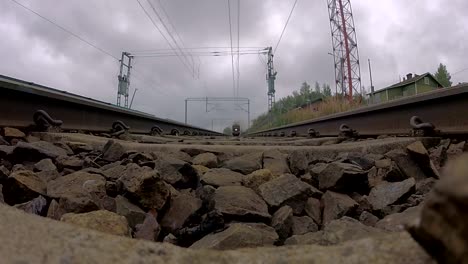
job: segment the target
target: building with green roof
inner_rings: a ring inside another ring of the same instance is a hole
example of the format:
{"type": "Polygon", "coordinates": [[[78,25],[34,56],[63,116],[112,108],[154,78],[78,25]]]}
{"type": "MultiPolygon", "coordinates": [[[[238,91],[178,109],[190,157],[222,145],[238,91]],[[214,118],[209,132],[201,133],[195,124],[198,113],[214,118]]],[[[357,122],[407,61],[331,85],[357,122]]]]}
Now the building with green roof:
{"type": "Polygon", "coordinates": [[[401,98],[431,91],[436,89],[443,88],[443,85],[436,80],[432,74],[427,73],[420,75],[414,75],[410,73],[401,82],[397,83],[385,88],[374,92],[374,96],[373,103],[379,103],[389,101],[401,98]]]}

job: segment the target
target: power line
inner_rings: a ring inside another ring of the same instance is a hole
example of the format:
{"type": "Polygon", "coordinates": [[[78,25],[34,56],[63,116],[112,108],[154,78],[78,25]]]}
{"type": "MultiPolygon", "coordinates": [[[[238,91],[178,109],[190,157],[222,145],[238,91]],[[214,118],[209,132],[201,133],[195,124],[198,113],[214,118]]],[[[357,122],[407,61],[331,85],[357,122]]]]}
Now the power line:
{"type": "Polygon", "coordinates": [[[238,31],[237,38],[237,89],[236,93],[237,92],[236,96],[240,95],[239,94],[240,78],[240,56],[239,52],[240,42],[240,0],[238,0],[237,25],[238,31]]]}
{"type": "Polygon", "coordinates": [[[101,48],[87,40],[83,38],[69,30],[61,26],[49,19],[43,16],[35,11],[24,5],[15,0],[11,0],[11,1],[39,17],[55,26],[63,31],[67,33],[90,46],[104,54],[111,57],[119,62],[119,58],[116,57],[109,52],[101,48]]]}
{"type": "MultiPolygon", "coordinates": [[[[190,63],[186,55],[181,49],[177,41],[174,37],[170,31],[162,18],[159,13],[154,6],[151,1],[152,0],[147,0],[147,1],[161,23],[169,36],[172,40],[182,56],[183,56],[187,63],[190,64],[190,63]]],[[[194,66],[192,63],[192,75],[195,79],[195,73],[194,75],[195,69],[194,71],[194,66]]]]}
{"type": "MultiPolygon", "coordinates": [[[[175,50],[175,49],[167,38],[164,34],[163,32],[150,15],[141,3],[140,0],[136,0],[141,8],[157,30],[158,30],[172,50],[177,53],[175,50]]],[[[189,71],[192,75],[192,71],[190,68],[180,56],[179,55],[177,56],[179,59],[183,64],[189,71]]]]}
{"type": "Polygon", "coordinates": [[[288,24],[294,10],[297,4],[298,0],[295,0],[295,1],[292,8],[290,12],[287,20],[281,34],[279,39],[276,45],[273,53],[276,54],[276,51],[279,45],[288,24]]]}
{"type": "MultiPolygon", "coordinates": [[[[171,21],[169,14],[167,13],[161,0],[158,0],[160,6],[170,25],[173,29],[177,37],[180,41],[183,49],[185,49],[186,48],[184,42],[180,36],[176,28],[172,22],[171,21]]],[[[189,53],[190,56],[192,61],[193,68],[195,68],[195,63],[193,59],[193,55],[189,53]]],[[[198,59],[199,63],[201,63],[199,56],[198,59]]],[[[199,67],[198,70],[199,72],[199,67]]]]}
{"type": "MultiPolygon", "coordinates": [[[[80,36],[62,26],[59,25],[51,20],[47,18],[35,11],[20,3],[15,0],[11,0],[11,1],[25,9],[41,18],[46,21],[65,32],[86,44],[104,54],[116,60],[116,61],[120,61],[120,59],[116,57],[109,52],[101,48],[80,36]]],[[[134,70],[133,72],[135,77],[138,79],[142,80],[143,78],[138,77],[135,73],[140,73],[134,70]]],[[[160,92],[164,94],[161,90],[158,89],[160,92]]],[[[161,85],[156,85],[159,86],[161,85]]]]}
{"type": "Polygon", "coordinates": [[[230,0],[227,0],[228,5],[229,21],[230,42],[231,50],[231,54],[232,71],[233,89],[234,94],[235,96],[236,86],[235,82],[234,65],[234,58],[233,49],[232,32],[231,14],[230,0]]]}

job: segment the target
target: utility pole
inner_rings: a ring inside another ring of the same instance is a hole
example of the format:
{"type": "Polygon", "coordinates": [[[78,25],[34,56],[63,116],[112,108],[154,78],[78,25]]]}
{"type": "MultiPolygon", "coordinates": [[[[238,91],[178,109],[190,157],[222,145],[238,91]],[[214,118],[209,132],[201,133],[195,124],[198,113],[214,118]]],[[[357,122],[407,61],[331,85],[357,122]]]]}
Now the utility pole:
{"type": "Polygon", "coordinates": [[[369,70],[370,76],[371,92],[371,102],[373,105],[374,101],[374,89],[372,76],[371,65],[370,59],[368,59],[369,70]]]}
{"type": "Polygon", "coordinates": [[[127,52],[122,52],[122,54],[120,62],[120,71],[118,77],[118,81],[119,81],[118,85],[117,104],[119,106],[121,106],[121,97],[124,96],[124,107],[128,109],[128,99],[129,93],[130,79],[130,75],[132,66],[131,65],[133,56],[131,56],[131,54],[127,52]]]}
{"type": "Polygon", "coordinates": [[[277,73],[274,68],[273,59],[274,56],[272,51],[272,47],[269,47],[268,52],[267,70],[267,74],[266,78],[268,86],[268,111],[270,112],[275,102],[275,81],[277,73]]]}

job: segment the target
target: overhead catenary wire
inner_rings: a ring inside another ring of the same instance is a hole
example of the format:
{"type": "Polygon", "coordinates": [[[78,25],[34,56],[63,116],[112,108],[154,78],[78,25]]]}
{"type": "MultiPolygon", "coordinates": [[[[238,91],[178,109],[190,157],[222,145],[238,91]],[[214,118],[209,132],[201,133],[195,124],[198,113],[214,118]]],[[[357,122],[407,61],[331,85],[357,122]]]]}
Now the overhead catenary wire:
{"type": "MultiPolygon", "coordinates": [[[[166,41],[170,48],[176,53],[175,49],[171,43],[165,35],[161,29],[150,15],[146,9],[139,0],[136,0],[143,11],[148,18],[151,22],[155,28],[156,28],[166,41]]],[[[190,68],[182,58],[181,59],[180,55],[177,56],[182,63],[189,71],[192,76],[192,71],[190,68]]]]}
{"type": "MultiPolygon", "coordinates": [[[[72,36],[91,47],[105,55],[106,55],[117,61],[121,60],[108,51],[100,47],[88,40],[82,37],[68,29],[60,25],[48,18],[44,16],[30,8],[22,4],[15,0],[10,0],[13,2],[23,8],[39,17],[44,20],[63,31],[64,32],[72,36]]],[[[133,74],[134,78],[138,79],[148,85],[148,82],[147,80],[143,81],[143,77],[139,76],[139,72],[134,69],[133,74]]],[[[151,80],[152,85],[149,85],[149,86],[154,88],[162,93],[165,93],[160,89],[156,87],[161,86],[159,85],[155,85],[153,80],[152,82],[151,80]]]]}
{"type": "MultiPolygon", "coordinates": [[[[163,5],[162,0],[158,0],[159,6],[160,4],[161,9],[166,17],[170,25],[173,29],[175,33],[177,38],[179,39],[181,43],[182,49],[184,49],[186,48],[184,42],[180,36],[176,28],[172,22],[169,15],[163,5]]],[[[191,58],[193,67],[195,68],[195,63],[193,57],[193,55],[189,53],[189,54],[191,58]]],[[[201,63],[200,58],[198,58],[198,62],[201,63]]],[[[198,66],[198,70],[199,72],[199,68],[198,66]]]]}
{"type": "Polygon", "coordinates": [[[25,9],[34,14],[58,28],[67,33],[86,44],[90,46],[104,54],[118,61],[120,59],[113,55],[109,52],[99,47],[91,42],[76,34],[62,26],[47,18],[35,11],[19,2],[15,0],[9,0],[11,1],[25,9]]]}
{"type": "Polygon", "coordinates": [[[240,42],[240,0],[238,0],[238,3],[237,8],[238,6],[237,13],[237,30],[238,28],[237,35],[237,87],[236,94],[237,98],[239,96],[240,78],[240,56],[239,52],[240,42]]]}
{"type": "MultiPolygon", "coordinates": [[[[180,46],[177,41],[172,34],[164,21],[161,16],[152,3],[152,1],[151,0],[147,0],[148,3],[153,11],[156,15],[162,25],[171,39],[174,43],[176,47],[184,58],[187,63],[190,64],[190,62],[188,59],[186,54],[182,51],[180,46]]],[[[194,64],[192,64],[192,74],[195,79],[195,73],[194,64]]]]}
{"type": "Polygon", "coordinates": [[[236,89],[235,79],[234,68],[234,58],[233,49],[232,30],[232,26],[231,13],[231,9],[230,0],[227,0],[228,8],[229,29],[230,39],[231,58],[232,70],[233,89],[234,95],[235,97],[236,93],[235,91],[236,89]]]}
{"type": "Polygon", "coordinates": [[[289,22],[295,8],[297,4],[298,0],[295,0],[295,1],[290,12],[286,22],[284,26],[278,41],[276,45],[273,53],[276,54],[276,51],[282,39],[284,33],[289,22]]]}

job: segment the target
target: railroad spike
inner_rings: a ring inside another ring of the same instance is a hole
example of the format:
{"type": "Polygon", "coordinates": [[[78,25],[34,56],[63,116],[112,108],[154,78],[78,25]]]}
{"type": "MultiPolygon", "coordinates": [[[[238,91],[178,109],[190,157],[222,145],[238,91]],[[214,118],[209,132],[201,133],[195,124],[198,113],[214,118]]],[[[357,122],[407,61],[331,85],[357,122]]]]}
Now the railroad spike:
{"type": "Polygon", "coordinates": [[[49,129],[51,126],[55,127],[59,127],[63,124],[62,120],[53,119],[45,110],[38,110],[34,113],[33,118],[33,120],[37,128],[44,131],[49,129]]]}
{"type": "Polygon", "coordinates": [[[423,120],[418,116],[412,116],[410,119],[410,124],[412,128],[411,135],[414,136],[432,136],[439,133],[440,131],[435,130],[435,126],[431,123],[427,122],[423,122],[423,120]]]}
{"type": "Polygon", "coordinates": [[[179,136],[180,134],[179,130],[175,129],[172,129],[170,134],[174,136],[179,136]]]}
{"type": "Polygon", "coordinates": [[[309,137],[313,138],[321,136],[320,135],[320,133],[314,129],[313,128],[309,128],[308,131],[308,133],[309,137]]]}
{"type": "Polygon", "coordinates": [[[151,136],[155,136],[162,135],[163,133],[163,131],[159,126],[155,125],[151,128],[150,134],[151,136]]]}
{"type": "Polygon", "coordinates": [[[349,126],[346,124],[341,124],[339,128],[339,136],[345,138],[355,138],[359,135],[357,131],[353,129],[349,126]]]}
{"type": "Polygon", "coordinates": [[[111,135],[111,136],[116,137],[117,137],[128,132],[130,128],[130,127],[126,125],[123,121],[119,120],[117,120],[112,124],[111,135]]]}
{"type": "Polygon", "coordinates": [[[297,132],[294,130],[290,132],[290,137],[294,137],[297,136],[297,132]]]}

